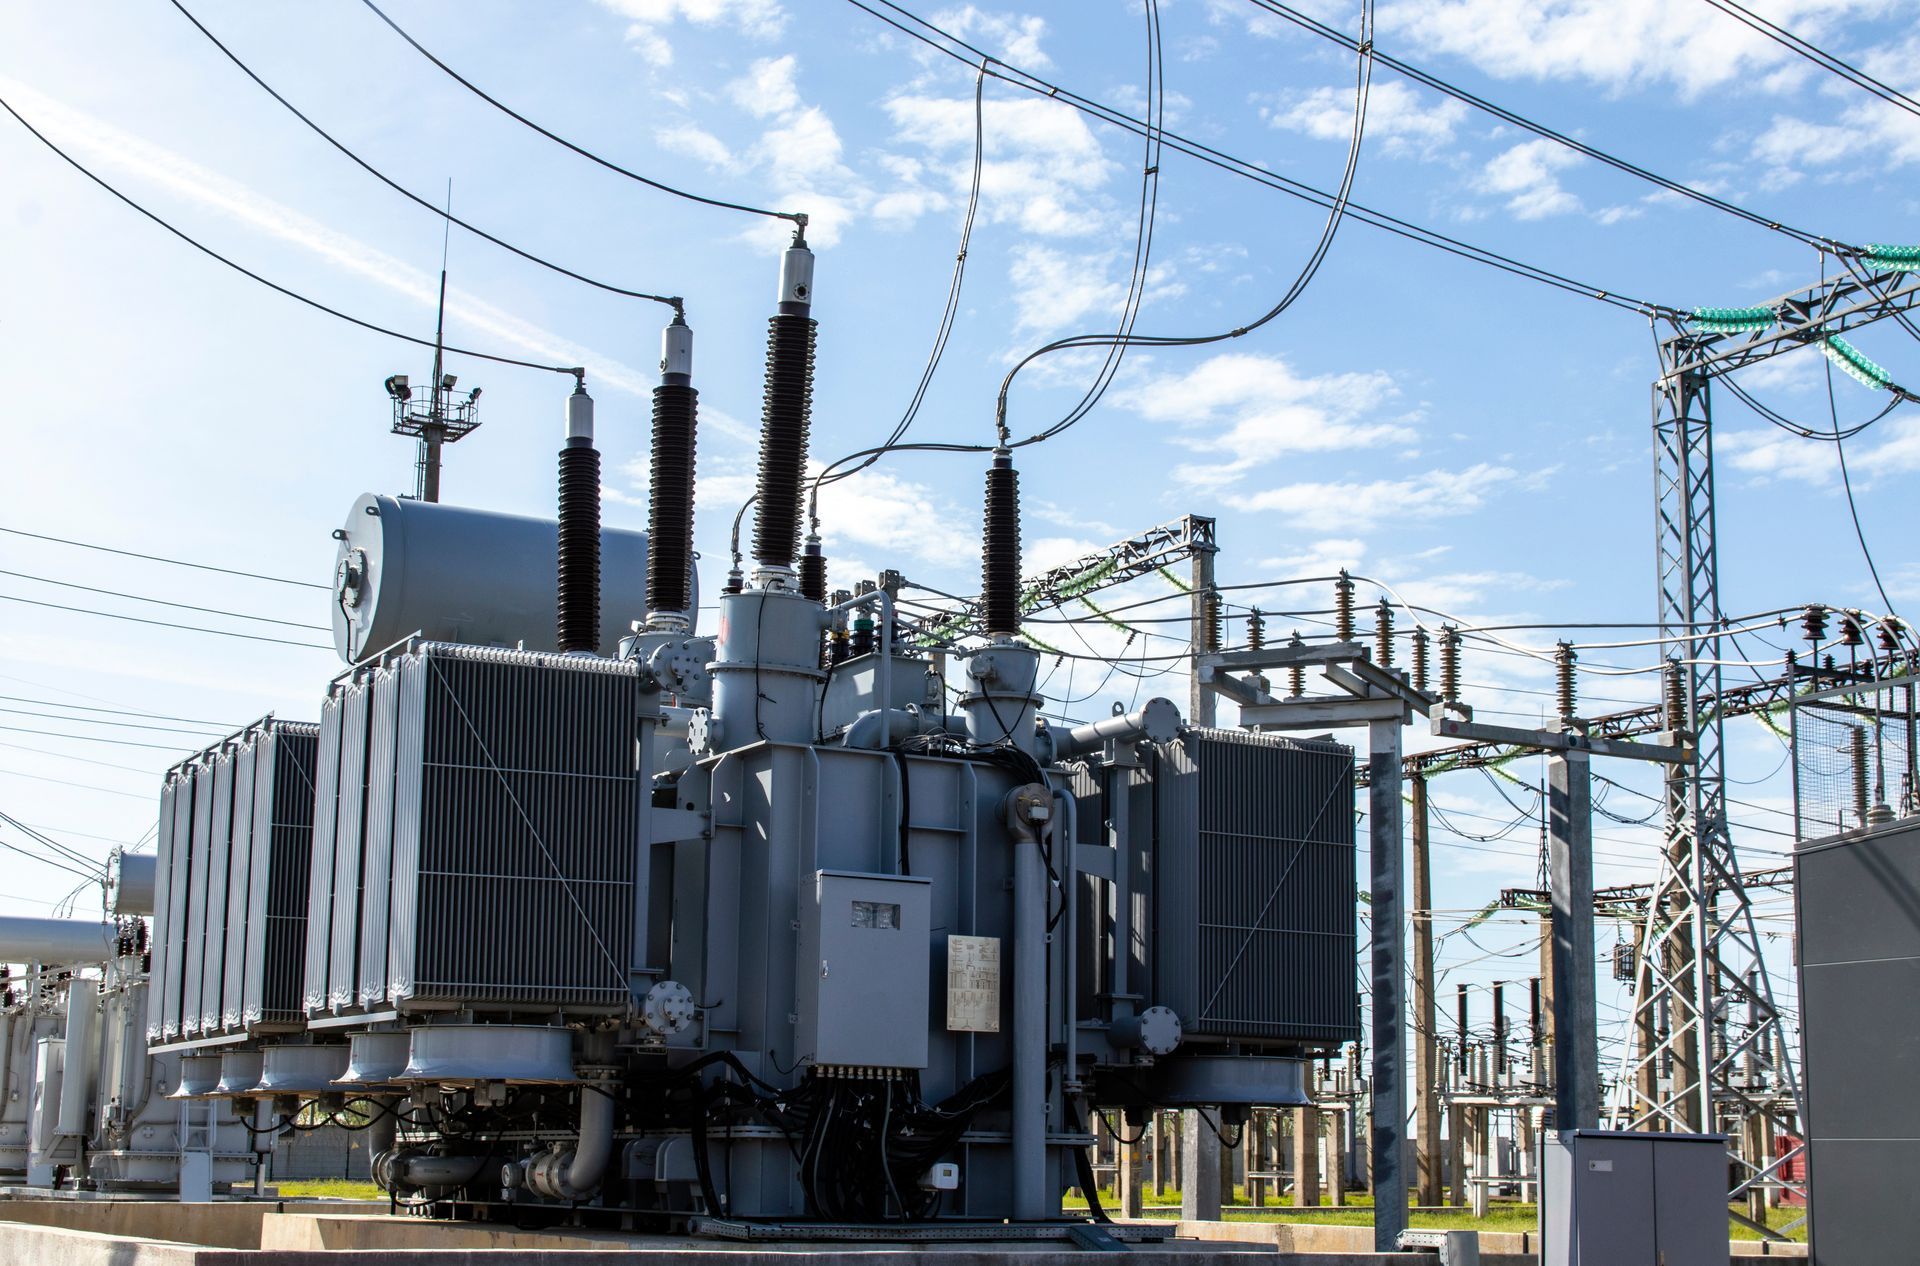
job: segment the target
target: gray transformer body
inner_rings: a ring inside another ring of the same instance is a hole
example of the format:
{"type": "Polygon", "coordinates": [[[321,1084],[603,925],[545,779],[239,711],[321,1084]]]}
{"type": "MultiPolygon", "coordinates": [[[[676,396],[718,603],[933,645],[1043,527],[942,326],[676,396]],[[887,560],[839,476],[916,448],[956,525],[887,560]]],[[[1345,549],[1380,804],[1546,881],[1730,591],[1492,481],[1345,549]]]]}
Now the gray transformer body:
{"type": "MultiPolygon", "coordinates": [[[[555,647],[557,525],[555,521],[369,493],[359,498],[338,533],[331,616],[335,647],[344,661],[355,664],[416,633],[424,639],[549,651],[555,647]]],[[[632,624],[645,616],[647,541],[644,533],[603,527],[601,534],[600,653],[611,655],[632,624]]],[[[699,603],[696,577],[693,604],[699,603]]]]}

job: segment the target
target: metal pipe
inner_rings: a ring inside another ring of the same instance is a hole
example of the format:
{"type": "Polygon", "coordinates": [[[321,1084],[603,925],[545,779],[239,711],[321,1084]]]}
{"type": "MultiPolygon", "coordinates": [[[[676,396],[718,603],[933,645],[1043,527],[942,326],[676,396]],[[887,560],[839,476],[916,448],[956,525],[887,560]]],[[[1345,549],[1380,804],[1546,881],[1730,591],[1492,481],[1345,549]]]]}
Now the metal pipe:
{"type": "Polygon", "coordinates": [[[112,923],[90,923],[77,920],[12,916],[0,916],[0,962],[63,965],[103,962],[115,957],[118,928],[112,923]]]}
{"type": "Polygon", "coordinates": [[[1130,743],[1146,739],[1155,742],[1166,742],[1177,736],[1181,719],[1177,707],[1168,699],[1156,697],[1134,711],[1075,726],[1064,731],[1051,730],[1054,760],[1065,760],[1100,748],[1110,741],[1130,743]]]}
{"type": "Polygon", "coordinates": [[[865,711],[858,715],[843,735],[841,746],[849,748],[876,749],[887,747],[902,738],[934,731],[944,727],[944,716],[906,709],[885,708],[865,711]]]}
{"type": "Polygon", "coordinates": [[[1048,982],[1046,968],[1047,876],[1038,836],[1050,812],[1051,792],[1037,783],[1017,787],[1003,802],[1002,816],[1010,832],[1014,856],[1013,1053],[1011,1088],[1011,1211],[1015,1220],[1035,1220],[1051,1215],[1045,1173],[1047,1121],[1046,1100],[1048,1036],[1046,1030],[1048,982]]]}

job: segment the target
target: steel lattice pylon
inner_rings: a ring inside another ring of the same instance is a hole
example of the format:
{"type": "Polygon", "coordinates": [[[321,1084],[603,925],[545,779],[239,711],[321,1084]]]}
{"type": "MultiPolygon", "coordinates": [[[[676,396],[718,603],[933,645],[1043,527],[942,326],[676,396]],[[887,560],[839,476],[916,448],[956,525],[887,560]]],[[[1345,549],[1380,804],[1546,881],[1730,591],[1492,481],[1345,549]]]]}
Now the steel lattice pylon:
{"type": "MultiPolygon", "coordinates": [[[[1716,378],[1804,346],[1818,345],[1831,354],[1854,355],[1836,336],[1891,316],[1912,328],[1907,313],[1920,304],[1920,275],[1869,256],[1842,258],[1848,275],[1801,289],[1757,308],[1725,310],[1675,322],[1675,334],[1658,343],[1662,372],[1654,388],[1657,566],[1661,632],[1672,647],[1666,689],[1669,728],[1691,731],[1698,760],[1670,772],[1666,786],[1666,846],[1649,898],[1635,966],[1634,1031],[1625,1045],[1609,1115],[1619,1128],[1720,1131],[1746,1137],[1732,1199],[1763,1185],[1792,1186],[1804,1195],[1804,1182],[1781,1177],[1805,1146],[1773,1158],[1767,1124],[1787,1121],[1804,1134],[1805,1118],[1793,1058],[1773,996],[1750,903],[1727,826],[1723,756],[1723,697],[1717,634],[1727,628],[1718,598],[1710,384],[1716,378]]],[[[1877,385],[1914,399],[1882,376],[1877,385]]]]}
{"type": "MultiPolygon", "coordinates": [[[[1660,633],[1681,651],[1670,660],[1665,684],[1670,727],[1691,732],[1697,759],[1667,773],[1664,848],[1637,954],[1634,1026],[1614,1088],[1613,1117],[1620,1128],[1741,1134],[1747,1120],[1791,1113],[1799,1121],[1798,1085],[1790,1060],[1774,1070],[1783,1085],[1772,1092],[1735,1075],[1750,1064],[1771,1068],[1787,1046],[1726,819],[1718,632],[1726,627],[1719,606],[1712,455],[1710,372],[1697,364],[1707,341],[1684,334],[1661,343],[1662,377],[1655,387],[1654,421],[1660,633]],[[1737,1014],[1748,1020],[1736,1028],[1726,1022],[1737,1014]]],[[[1741,1156],[1741,1176],[1729,1194],[1736,1199],[1757,1183],[1775,1183],[1785,1157],[1741,1156]]]]}

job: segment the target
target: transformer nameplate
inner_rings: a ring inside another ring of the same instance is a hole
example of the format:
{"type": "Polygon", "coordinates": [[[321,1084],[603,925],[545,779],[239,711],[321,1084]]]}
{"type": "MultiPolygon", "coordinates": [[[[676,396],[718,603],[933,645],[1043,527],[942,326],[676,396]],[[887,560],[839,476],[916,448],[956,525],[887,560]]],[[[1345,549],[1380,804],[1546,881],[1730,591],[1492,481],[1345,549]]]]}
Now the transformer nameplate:
{"type": "Polygon", "coordinates": [[[1001,946],[999,938],[953,935],[948,937],[947,958],[947,1031],[995,1033],[1000,1032],[1001,946]]]}

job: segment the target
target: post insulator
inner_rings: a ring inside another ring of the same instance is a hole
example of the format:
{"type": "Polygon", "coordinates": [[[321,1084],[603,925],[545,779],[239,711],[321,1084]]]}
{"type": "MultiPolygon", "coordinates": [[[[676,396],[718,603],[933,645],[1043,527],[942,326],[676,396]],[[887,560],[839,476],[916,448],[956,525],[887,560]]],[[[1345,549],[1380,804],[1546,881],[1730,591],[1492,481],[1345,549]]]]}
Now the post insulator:
{"type": "Polygon", "coordinates": [[[1841,622],[1841,646],[1851,649],[1864,645],[1863,631],[1859,622],[1851,612],[1843,615],[1841,622]]]}
{"type": "Polygon", "coordinates": [[[1343,567],[1335,583],[1335,622],[1336,640],[1343,642],[1353,642],[1355,635],[1354,584],[1343,567]]]}
{"type": "Polygon", "coordinates": [[[1424,693],[1428,690],[1429,676],[1430,636],[1423,627],[1417,627],[1413,635],[1412,666],[1412,683],[1415,689],[1424,693]]]}
{"type": "Polygon", "coordinates": [[[1202,650],[1207,653],[1217,653],[1222,649],[1224,625],[1221,599],[1219,593],[1210,591],[1202,597],[1202,650]]]}
{"type": "Polygon", "coordinates": [[[1802,629],[1807,640],[1816,645],[1825,639],[1826,631],[1827,608],[1818,604],[1811,604],[1805,610],[1802,620],[1802,629]]]}
{"type": "Polygon", "coordinates": [[[1677,660],[1669,659],[1663,669],[1663,692],[1667,729],[1677,733],[1692,729],[1687,723],[1687,708],[1685,682],[1681,667],[1677,660]]]}
{"type": "Polygon", "coordinates": [[[1383,668],[1390,668],[1392,664],[1392,643],[1393,615],[1391,607],[1386,599],[1382,598],[1376,607],[1375,654],[1376,663],[1383,668]]]}
{"type": "Polygon", "coordinates": [[[1461,641],[1458,629],[1449,624],[1442,626],[1440,650],[1440,688],[1443,701],[1456,704],[1460,698],[1460,663],[1461,641]]]}
{"type": "MultiPolygon", "coordinates": [[[[1294,698],[1303,697],[1305,684],[1304,665],[1296,661],[1288,667],[1289,695],[1294,698]]],[[[1295,629],[1288,644],[1290,649],[1302,648],[1304,643],[1300,633],[1295,629]]]]}
{"type": "Polygon", "coordinates": [[[1259,608],[1255,607],[1249,613],[1247,624],[1247,649],[1258,651],[1264,649],[1265,643],[1264,633],[1265,629],[1264,618],[1259,608]]]}
{"type": "Polygon", "coordinates": [[[1556,700],[1561,720],[1571,720],[1577,713],[1577,695],[1575,669],[1576,656],[1570,641],[1561,640],[1556,647],[1556,700]]]}

